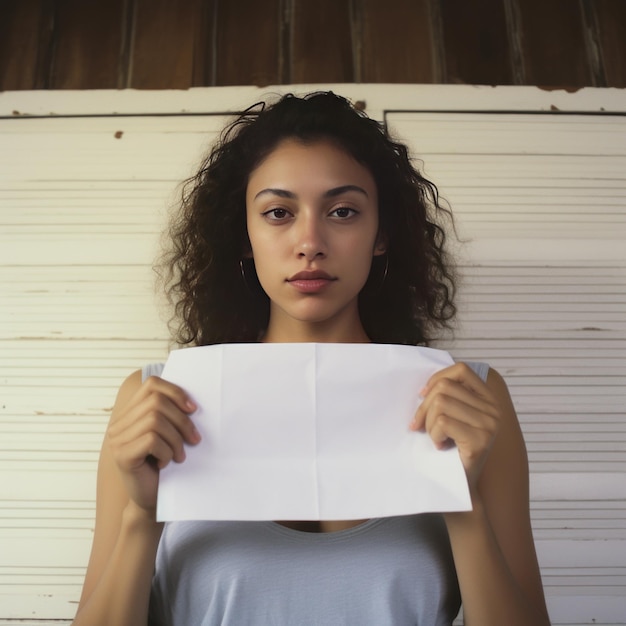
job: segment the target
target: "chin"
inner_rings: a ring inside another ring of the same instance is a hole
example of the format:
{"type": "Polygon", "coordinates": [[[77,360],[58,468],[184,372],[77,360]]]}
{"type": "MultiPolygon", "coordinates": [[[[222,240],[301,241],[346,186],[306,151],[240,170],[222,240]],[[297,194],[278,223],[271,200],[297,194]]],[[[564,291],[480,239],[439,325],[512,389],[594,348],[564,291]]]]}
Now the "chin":
{"type": "Polygon", "coordinates": [[[338,310],[334,309],[331,311],[327,310],[321,310],[318,306],[315,311],[312,306],[311,309],[306,311],[296,311],[290,316],[296,321],[307,324],[332,324],[341,320],[345,314],[345,310],[342,309],[338,310]]]}

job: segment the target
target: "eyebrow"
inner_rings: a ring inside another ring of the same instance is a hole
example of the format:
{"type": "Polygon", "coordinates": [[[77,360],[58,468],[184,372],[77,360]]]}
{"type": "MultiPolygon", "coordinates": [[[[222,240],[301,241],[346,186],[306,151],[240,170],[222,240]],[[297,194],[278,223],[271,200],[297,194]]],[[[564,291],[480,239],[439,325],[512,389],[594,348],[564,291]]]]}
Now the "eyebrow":
{"type": "MultiPolygon", "coordinates": [[[[332,198],[348,192],[358,192],[369,198],[369,196],[365,189],[356,185],[349,184],[327,190],[322,196],[326,198],[332,198]]],[[[291,199],[296,199],[298,195],[293,192],[278,188],[266,188],[257,193],[254,197],[255,201],[258,197],[266,194],[275,195],[279,197],[291,199]]]]}

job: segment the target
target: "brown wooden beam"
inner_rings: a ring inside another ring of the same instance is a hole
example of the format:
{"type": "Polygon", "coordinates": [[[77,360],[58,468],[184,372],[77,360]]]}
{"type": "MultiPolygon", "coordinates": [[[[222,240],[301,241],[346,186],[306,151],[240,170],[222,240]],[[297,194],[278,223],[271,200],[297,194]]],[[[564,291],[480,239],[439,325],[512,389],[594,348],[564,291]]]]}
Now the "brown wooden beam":
{"type": "Polygon", "coordinates": [[[505,85],[514,83],[511,50],[508,39],[507,22],[503,0],[440,0],[440,7],[445,55],[445,76],[443,82],[454,83],[505,85]]]}
{"type": "Polygon", "coordinates": [[[266,0],[262,2],[255,0],[219,0],[217,10],[216,66],[216,85],[256,85],[261,86],[281,83],[280,41],[282,16],[280,0],[266,0]]]}
{"type": "Polygon", "coordinates": [[[354,78],[354,65],[352,55],[350,9],[350,0],[294,0],[292,5],[291,22],[291,55],[290,82],[299,83],[351,82],[354,78]]]}
{"type": "Polygon", "coordinates": [[[359,68],[360,72],[359,81],[366,82],[409,83],[435,83],[434,38],[428,0],[387,0],[383,2],[376,0],[362,0],[356,5],[355,18],[359,23],[357,31],[361,33],[359,68]]]}
{"type": "Polygon", "coordinates": [[[182,2],[175,0],[135,0],[134,34],[132,52],[132,69],[130,79],[130,86],[142,89],[185,89],[192,86],[194,78],[193,72],[197,31],[197,17],[199,13],[199,0],[189,0],[182,2]]]}
{"type": "Polygon", "coordinates": [[[0,90],[26,90],[47,88],[49,84],[49,77],[52,49],[52,40],[54,25],[54,3],[50,1],[42,2],[38,0],[3,0],[0,4],[0,90]]]}
{"type": "Polygon", "coordinates": [[[526,83],[539,86],[577,88],[593,84],[584,34],[581,8],[578,1],[568,0],[518,0],[524,59],[526,83]]]}
{"type": "Polygon", "coordinates": [[[626,2],[622,0],[594,0],[592,4],[597,22],[599,41],[599,46],[606,84],[607,86],[622,88],[626,87],[626,2]]]}
{"type": "Polygon", "coordinates": [[[55,46],[49,84],[51,89],[90,89],[117,88],[121,86],[118,81],[119,75],[119,57],[122,44],[122,26],[125,9],[125,0],[110,0],[106,2],[84,2],[84,0],[57,0],[56,7],[54,37],[55,46]]]}

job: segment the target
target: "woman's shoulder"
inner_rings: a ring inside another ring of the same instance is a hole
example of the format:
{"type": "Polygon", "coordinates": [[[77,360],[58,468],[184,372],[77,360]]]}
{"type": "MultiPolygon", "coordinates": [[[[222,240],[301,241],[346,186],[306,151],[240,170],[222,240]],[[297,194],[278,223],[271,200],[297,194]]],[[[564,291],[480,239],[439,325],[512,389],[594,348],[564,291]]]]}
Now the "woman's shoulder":
{"type": "Polygon", "coordinates": [[[490,367],[488,363],[476,361],[463,361],[466,365],[472,369],[484,382],[486,382],[490,367]]]}
{"type": "Polygon", "coordinates": [[[145,381],[148,377],[153,376],[161,376],[165,363],[150,363],[143,366],[141,370],[142,376],[142,381],[145,381]]]}

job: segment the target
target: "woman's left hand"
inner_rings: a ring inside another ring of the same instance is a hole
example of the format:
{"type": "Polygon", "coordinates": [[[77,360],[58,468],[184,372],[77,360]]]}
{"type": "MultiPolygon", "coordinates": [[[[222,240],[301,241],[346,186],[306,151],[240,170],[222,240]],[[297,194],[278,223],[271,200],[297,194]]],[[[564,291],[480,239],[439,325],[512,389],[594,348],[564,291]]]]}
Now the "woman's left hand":
{"type": "Polygon", "coordinates": [[[453,442],[457,446],[468,480],[470,490],[474,492],[483,468],[498,432],[501,419],[501,411],[498,402],[487,386],[471,368],[463,363],[458,363],[440,371],[431,377],[426,386],[420,393],[424,399],[416,413],[411,428],[415,430],[425,430],[440,449],[453,442]]]}

